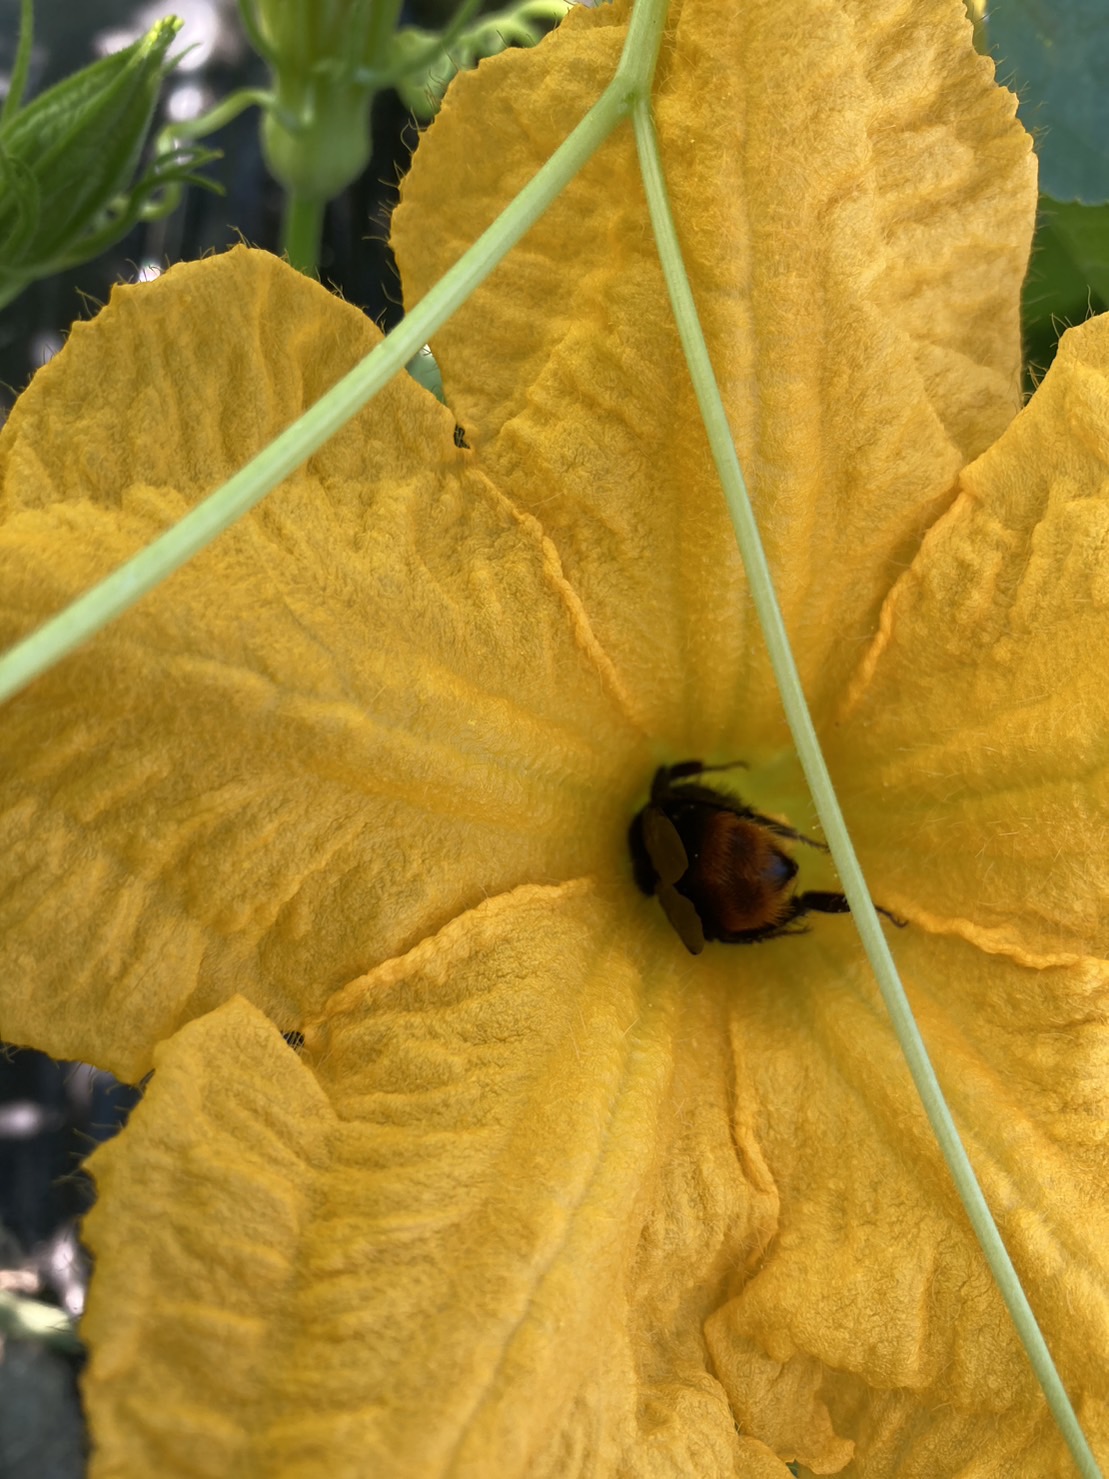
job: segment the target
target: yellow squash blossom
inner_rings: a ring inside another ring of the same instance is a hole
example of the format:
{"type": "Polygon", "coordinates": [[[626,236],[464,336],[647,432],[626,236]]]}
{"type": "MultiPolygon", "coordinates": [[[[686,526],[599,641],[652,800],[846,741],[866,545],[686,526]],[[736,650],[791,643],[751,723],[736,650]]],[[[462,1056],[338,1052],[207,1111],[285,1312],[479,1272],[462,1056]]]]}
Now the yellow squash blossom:
{"type": "MultiPolygon", "coordinates": [[[[807,832],[813,827],[655,264],[629,131],[617,134],[436,342],[451,411],[403,377],[215,546],[2,710],[0,1030],[10,1039],[152,1080],[123,1134],[97,1154],[87,1392],[97,1476],[490,1477],[738,1475],[1062,1476],[1073,1471],[937,1153],[848,918],[819,917],[807,935],[689,955],[657,904],[635,890],[625,837],[658,764],[692,757],[749,762],[727,784],[807,832]]],[[[810,701],[876,900],[909,921],[892,943],[983,1185],[1093,1444],[1108,1459],[1109,751],[1109,323],[1072,331],[1031,405],[1020,410],[1018,301],[1036,202],[1030,143],[972,43],[961,0],[685,0],[674,4],[658,76],[656,113],[683,244],[810,701]]],[[[0,586],[5,640],[29,630],[168,526],[317,398],[378,339],[361,315],[265,254],[238,250],[124,290],[34,380],[3,433],[0,586]]],[[[554,38],[461,78],[419,152],[395,229],[408,296],[416,299],[530,176],[612,75],[626,12],[575,13],[554,38]]]]}

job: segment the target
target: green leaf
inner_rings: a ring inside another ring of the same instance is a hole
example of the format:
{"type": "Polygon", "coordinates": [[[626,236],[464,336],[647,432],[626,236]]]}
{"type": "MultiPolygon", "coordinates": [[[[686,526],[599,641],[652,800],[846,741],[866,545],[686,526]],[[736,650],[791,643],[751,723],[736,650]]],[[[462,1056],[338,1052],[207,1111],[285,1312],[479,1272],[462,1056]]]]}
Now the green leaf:
{"type": "Polygon", "coordinates": [[[1032,257],[1022,296],[1023,337],[1031,381],[1025,388],[1031,391],[1054,357],[1060,335],[1067,328],[1105,310],[1109,302],[1109,207],[1088,207],[1041,198],[1032,257]]]}
{"type": "Polygon", "coordinates": [[[1100,302],[1102,310],[1109,302],[1109,205],[1090,206],[1045,199],[1040,202],[1047,226],[1057,235],[1072,261],[1080,279],[1100,302]]]}
{"type": "Polygon", "coordinates": [[[1109,91],[1104,83],[1109,71],[1109,13],[1105,0],[992,0],[985,22],[991,51],[997,64],[999,80],[1018,92],[1021,120],[1035,138],[1042,192],[1059,201],[1079,201],[1098,205],[1109,201],[1109,91]]]}

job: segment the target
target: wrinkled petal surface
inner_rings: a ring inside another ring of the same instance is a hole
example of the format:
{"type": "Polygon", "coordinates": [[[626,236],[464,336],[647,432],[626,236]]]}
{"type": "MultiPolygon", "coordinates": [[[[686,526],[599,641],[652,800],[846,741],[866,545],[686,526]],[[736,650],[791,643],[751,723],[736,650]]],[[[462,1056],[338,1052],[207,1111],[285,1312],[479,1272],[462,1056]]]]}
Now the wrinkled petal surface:
{"type": "Polygon", "coordinates": [[[917,557],[888,595],[878,636],[846,693],[831,734],[831,757],[872,871],[893,909],[908,901],[925,928],[963,937],[1025,965],[1053,965],[1109,956],[1109,742],[1109,693],[1104,664],[1109,605],[1109,318],[1102,317],[1064,335],[1056,361],[1030,403],[991,450],[964,470],[955,503],[929,533],[917,557]],[[899,831],[892,835],[887,819],[895,806],[899,831]]]}
{"type": "MultiPolygon", "coordinates": [[[[1035,216],[1035,165],[1011,95],[993,86],[991,64],[974,53],[962,0],[812,0],[805,4],[673,4],[656,86],[659,134],[683,250],[810,704],[821,719],[876,628],[880,603],[950,494],[959,467],[1000,434],[1020,404],[1018,299],[1035,216]]],[[[630,128],[615,134],[435,341],[449,400],[491,474],[542,520],[625,683],[651,704],[652,725],[687,753],[763,755],[786,742],[777,701],[721,499],[705,495],[716,481],[655,255],[630,128]]],[[[417,300],[490,222],[569,132],[613,73],[623,36],[618,7],[574,15],[537,51],[457,79],[404,184],[393,232],[407,300],[417,300]],[[473,147],[473,119],[496,147],[473,147]]]]}
{"type": "MultiPolygon", "coordinates": [[[[741,1277],[706,1326],[709,1350],[742,1427],[818,1472],[876,1475],[1069,1475],[1074,1471],[968,1224],[914,1092],[873,981],[842,935],[798,945],[825,956],[824,967],[801,974],[779,953],[757,985],[743,981],[733,1023],[738,1136],[748,1127],[780,1197],[779,1233],[752,1276],[741,1277]]],[[[1109,1328],[1106,1259],[1109,1237],[1104,1108],[1109,1072],[1109,968],[1101,961],[1040,971],[1021,969],[958,938],[939,940],[915,924],[894,940],[898,964],[957,1124],[1064,1380],[1096,1449],[1109,1445],[1109,1387],[1103,1357],[1109,1328]]]]}
{"type": "Polygon", "coordinates": [[[784,1467],[756,1437],[737,1435],[724,1389],[707,1368],[701,1328],[720,1277],[756,1258],[771,1234],[777,1199],[761,1165],[737,1163],[728,1104],[724,996],[713,988],[678,994],[608,899],[587,881],[550,888],[524,887],[457,918],[438,935],[338,992],[296,1056],[256,1009],[237,997],[158,1048],[153,1083],[125,1133],[93,1157],[101,1199],[87,1226],[99,1266],[86,1326],[94,1354],[86,1388],[103,1450],[93,1475],[186,1472],[174,1455],[187,1452],[189,1474],[377,1475],[637,1473],[784,1475],[784,1467]]]}
{"type": "MultiPolygon", "coordinates": [[[[626,773],[640,727],[550,543],[454,445],[451,415],[403,375],[258,508],[137,607],[6,707],[0,849],[10,865],[0,909],[7,993],[0,1028],[9,1042],[33,1042],[60,1057],[87,1057],[133,1081],[148,1069],[153,1046],[184,1021],[238,992],[290,1028],[353,976],[424,937],[458,912],[507,887],[623,867],[629,798],[648,762],[626,773]]],[[[6,518],[0,533],[0,624],[5,644],[42,621],[163,531],[317,398],[380,338],[362,316],[268,255],[239,250],[114,293],[111,306],[38,375],[5,427],[0,466],[6,518]]]]}

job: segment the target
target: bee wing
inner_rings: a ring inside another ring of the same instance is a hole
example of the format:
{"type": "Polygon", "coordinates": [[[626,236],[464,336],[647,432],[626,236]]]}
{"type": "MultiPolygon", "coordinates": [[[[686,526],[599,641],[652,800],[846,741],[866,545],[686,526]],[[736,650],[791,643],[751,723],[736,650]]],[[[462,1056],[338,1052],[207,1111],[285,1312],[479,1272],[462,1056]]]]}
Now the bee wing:
{"type": "Polygon", "coordinates": [[[701,920],[692,902],[670,885],[659,887],[658,898],[670,923],[691,954],[698,955],[704,948],[705,938],[701,920]]]}
{"type": "Polygon", "coordinates": [[[643,844],[659,881],[660,888],[675,884],[688,871],[689,859],[685,847],[674,824],[658,806],[648,806],[644,811],[642,829],[643,844]]]}

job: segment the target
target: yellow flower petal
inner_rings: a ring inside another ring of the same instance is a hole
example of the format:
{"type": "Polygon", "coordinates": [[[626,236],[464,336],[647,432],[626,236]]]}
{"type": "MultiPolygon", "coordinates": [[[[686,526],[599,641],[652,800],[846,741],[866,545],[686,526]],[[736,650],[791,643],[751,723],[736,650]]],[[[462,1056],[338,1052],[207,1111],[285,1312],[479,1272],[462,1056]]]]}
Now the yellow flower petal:
{"type": "MultiPolygon", "coordinates": [[[[156,1474],[229,1475],[253,1472],[279,1471],[276,1428],[299,1410],[266,1397],[282,1385],[312,1302],[298,1303],[297,1259],[317,1205],[317,1179],[336,1122],[326,1097],[271,1023],[242,998],[233,997],[214,1013],[186,1026],[155,1052],[156,1072],[125,1133],[98,1149],[91,1162],[99,1197],[83,1228],[97,1265],[81,1333],[92,1351],[83,1390],[96,1445],[90,1472],[96,1477],[156,1474]]],[[[335,1364],[344,1349],[337,1341],[330,1363],[335,1364]]]]}
{"type": "MultiPolygon", "coordinates": [[[[517,512],[454,444],[452,416],[403,375],[284,486],[132,612],[6,707],[3,739],[10,778],[0,822],[0,846],[13,874],[0,913],[9,982],[3,1035],[65,1057],[87,1057],[133,1081],[148,1069],[152,1047],[184,1021],[241,992],[288,1028],[375,961],[403,951],[454,915],[504,887],[626,867],[625,826],[647,762],[628,768],[640,725],[536,520],[517,512]]],[[[361,315],[268,255],[239,250],[116,293],[96,324],[81,327],[20,401],[3,433],[0,475],[8,516],[0,533],[1,642],[32,628],[156,536],[308,405],[380,337],[361,315]]]]}
{"type": "MultiPolygon", "coordinates": [[[[1019,292],[1035,217],[1035,166],[1011,96],[993,86],[991,64],[974,53],[962,0],[881,7],[860,3],[748,4],[673,4],[655,92],[661,145],[686,259],[810,701],[819,715],[837,694],[876,625],[881,600],[949,495],[959,467],[1000,433],[1019,406],[1019,292]]],[[[541,517],[626,684],[650,702],[653,725],[681,748],[750,755],[785,743],[775,695],[721,501],[705,494],[715,480],[654,252],[629,128],[621,130],[434,341],[450,402],[492,476],[541,517]]],[[[393,232],[408,302],[419,298],[554,150],[611,75],[622,36],[617,14],[578,11],[534,53],[491,60],[456,81],[405,182],[393,232]],[[475,119],[495,147],[474,148],[475,119]]]]}
{"type": "Polygon", "coordinates": [[[166,1473],[169,1453],[187,1449],[191,1474],[382,1475],[629,1473],[640,1475],[735,1473],[738,1453],[752,1455],[751,1474],[776,1472],[760,1442],[739,1439],[723,1390],[706,1368],[701,1330],[720,1278],[768,1245],[777,1201],[771,1189],[737,1164],[727,1101],[723,997],[711,971],[685,996],[661,988],[666,978],[604,892],[584,881],[553,888],[526,887],[490,902],[343,991],[306,1033],[300,1061],[252,1007],[236,998],[156,1051],[156,1075],[124,1134],[92,1158],[102,1201],[87,1223],[98,1269],[85,1330],[94,1353],[86,1388],[102,1474],[166,1473]]]}
{"type": "Polygon", "coordinates": [[[935,931],[954,932],[1027,965],[1109,954],[1109,863],[1104,834],[1109,798],[1109,695],[1103,658],[1109,614],[1109,318],[1102,317],[1064,336],[1057,360],[1029,405],[994,447],[963,472],[960,495],[889,596],[879,635],[844,703],[830,754],[869,860],[874,895],[935,931]]]}
{"type": "MultiPolygon", "coordinates": [[[[768,952],[759,983],[745,982],[735,995],[734,1026],[737,1144],[755,1143],[781,1201],[779,1233],[756,1267],[735,1277],[733,1294],[706,1323],[709,1352],[742,1427],[819,1473],[840,1472],[848,1436],[874,1476],[963,1474],[1067,1476],[1073,1469],[962,1210],[889,1028],[877,990],[847,939],[828,931],[797,946],[825,956],[824,972],[768,952]]],[[[1109,1203],[1105,1197],[1104,1107],[1109,1065],[1109,968],[1101,961],[1082,968],[1020,969],[959,939],[939,940],[914,926],[895,939],[898,962],[961,1134],[1069,1391],[1086,1396],[1082,1415],[1093,1442],[1109,1440],[1109,1387],[1102,1357],[1109,1320],[1104,1268],[1109,1239],[1109,1203]]]]}

